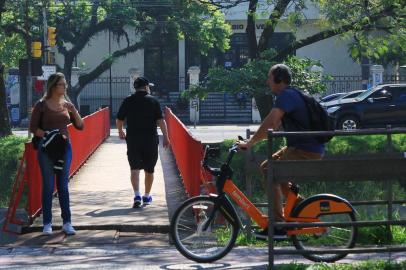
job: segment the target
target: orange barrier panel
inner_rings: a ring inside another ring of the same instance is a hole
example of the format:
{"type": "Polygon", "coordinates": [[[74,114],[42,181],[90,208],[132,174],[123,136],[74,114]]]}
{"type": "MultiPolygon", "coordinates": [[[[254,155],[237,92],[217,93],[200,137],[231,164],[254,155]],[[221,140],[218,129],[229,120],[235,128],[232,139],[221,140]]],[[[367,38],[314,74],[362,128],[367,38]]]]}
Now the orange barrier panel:
{"type": "Polygon", "coordinates": [[[174,154],[177,165],[183,180],[186,191],[190,197],[199,195],[201,186],[202,184],[206,184],[206,180],[210,179],[207,174],[201,166],[204,153],[204,149],[202,143],[194,138],[189,132],[185,126],[172,112],[169,108],[165,108],[165,118],[168,128],[168,132],[171,143],[171,147],[174,154]]]}
{"type": "MultiPolygon", "coordinates": [[[[37,153],[33,147],[32,143],[26,143],[24,154],[17,176],[22,175],[22,180],[16,179],[15,186],[10,202],[6,220],[2,230],[7,231],[7,223],[17,224],[22,223],[15,219],[15,211],[20,201],[24,184],[27,183],[28,189],[26,210],[31,223],[40,213],[42,206],[41,200],[42,180],[41,174],[37,157],[37,153]]],[[[80,131],[75,129],[71,124],[68,128],[72,145],[73,156],[70,171],[70,176],[77,172],[80,167],[97,148],[110,134],[110,124],[109,109],[105,108],[84,118],[84,130],[80,131]]]]}

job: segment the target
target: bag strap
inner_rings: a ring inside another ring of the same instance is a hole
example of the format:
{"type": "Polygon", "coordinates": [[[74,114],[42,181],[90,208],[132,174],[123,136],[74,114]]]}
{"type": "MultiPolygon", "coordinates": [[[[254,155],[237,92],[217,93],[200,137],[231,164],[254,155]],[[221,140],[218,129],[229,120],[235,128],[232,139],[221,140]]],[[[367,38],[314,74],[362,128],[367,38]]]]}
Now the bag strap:
{"type": "MultiPolygon", "coordinates": [[[[295,125],[301,130],[305,131],[309,131],[309,128],[307,128],[300,122],[296,119],[292,117],[290,113],[285,113],[286,117],[295,125]]],[[[311,121],[310,110],[308,107],[307,101],[305,99],[304,95],[301,91],[296,89],[292,87],[291,89],[292,89],[298,93],[303,101],[306,109],[309,120],[310,125],[311,125],[311,121]]],[[[311,126],[310,129],[311,131],[311,126]]]]}

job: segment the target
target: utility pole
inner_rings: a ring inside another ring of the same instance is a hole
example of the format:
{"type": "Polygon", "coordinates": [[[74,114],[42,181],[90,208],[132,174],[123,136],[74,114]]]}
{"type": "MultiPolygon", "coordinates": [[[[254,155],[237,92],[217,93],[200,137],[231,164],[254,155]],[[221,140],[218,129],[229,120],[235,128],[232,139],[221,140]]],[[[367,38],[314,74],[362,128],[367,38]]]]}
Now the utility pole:
{"type": "Polygon", "coordinates": [[[44,49],[43,60],[44,60],[43,64],[48,64],[48,55],[49,47],[48,49],[47,31],[48,27],[47,25],[46,8],[46,1],[43,1],[43,11],[42,9],[43,17],[43,45],[44,49]]]}
{"type": "MultiPolygon", "coordinates": [[[[24,26],[26,34],[26,38],[27,60],[27,82],[26,80],[27,88],[27,115],[28,123],[30,123],[32,111],[32,78],[31,74],[32,74],[31,66],[32,62],[31,43],[31,38],[29,20],[29,0],[25,0],[25,19],[24,26]]],[[[29,129],[28,130],[28,138],[31,138],[31,133],[29,129]]]]}

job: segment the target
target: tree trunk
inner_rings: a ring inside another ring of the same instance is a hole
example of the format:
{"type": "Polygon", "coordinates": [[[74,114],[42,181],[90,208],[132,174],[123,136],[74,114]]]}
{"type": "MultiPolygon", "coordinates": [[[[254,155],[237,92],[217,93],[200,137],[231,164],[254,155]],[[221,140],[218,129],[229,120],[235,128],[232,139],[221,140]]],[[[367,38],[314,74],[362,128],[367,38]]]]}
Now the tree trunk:
{"type": "Polygon", "coordinates": [[[248,49],[248,55],[250,60],[256,59],[259,57],[257,41],[256,36],[255,17],[257,6],[258,0],[251,0],[249,4],[249,7],[247,19],[247,25],[246,30],[248,49]]]}
{"type": "Polygon", "coordinates": [[[261,120],[264,120],[265,118],[269,113],[272,108],[273,102],[273,97],[271,94],[267,95],[266,95],[263,93],[257,93],[259,94],[254,94],[255,101],[260,114],[261,120]]]}
{"type": "Polygon", "coordinates": [[[10,124],[9,115],[6,102],[6,96],[4,76],[4,64],[0,62],[0,137],[5,137],[3,136],[11,135],[11,128],[10,124]]]}

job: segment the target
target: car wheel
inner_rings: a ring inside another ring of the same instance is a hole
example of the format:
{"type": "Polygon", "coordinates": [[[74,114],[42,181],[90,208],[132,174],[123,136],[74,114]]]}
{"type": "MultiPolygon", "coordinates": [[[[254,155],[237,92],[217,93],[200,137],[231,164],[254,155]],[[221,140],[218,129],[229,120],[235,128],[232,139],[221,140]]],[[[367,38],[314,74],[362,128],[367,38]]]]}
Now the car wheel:
{"type": "Polygon", "coordinates": [[[348,130],[359,129],[360,127],[360,123],[359,119],[353,116],[346,116],[340,119],[338,126],[338,129],[348,130]]]}

